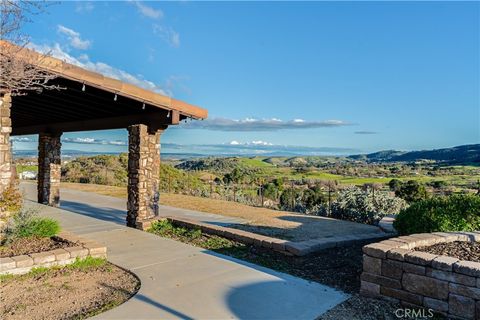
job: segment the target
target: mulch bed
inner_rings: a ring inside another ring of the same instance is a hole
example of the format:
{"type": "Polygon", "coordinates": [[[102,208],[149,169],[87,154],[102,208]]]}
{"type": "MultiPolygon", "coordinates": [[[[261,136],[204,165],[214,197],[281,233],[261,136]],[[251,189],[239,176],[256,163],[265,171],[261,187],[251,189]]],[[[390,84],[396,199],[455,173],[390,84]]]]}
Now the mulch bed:
{"type": "Polygon", "coordinates": [[[60,319],[85,319],[114,307],[128,300],[139,288],[140,282],[134,275],[114,265],[108,263],[102,266],[86,270],[80,270],[64,268],[59,270],[53,270],[37,275],[31,275],[19,276],[3,280],[0,285],[0,319],[10,320],[43,319],[55,320],[60,319]]]}
{"type": "Polygon", "coordinates": [[[363,242],[344,247],[327,249],[304,257],[289,256],[266,249],[249,246],[242,248],[232,248],[213,250],[228,255],[273,269],[331,286],[343,291],[350,293],[358,292],[360,287],[360,275],[362,271],[362,246],[369,242],[363,242]]]}
{"type": "Polygon", "coordinates": [[[416,249],[413,250],[427,252],[432,254],[448,256],[456,258],[461,260],[465,260],[477,262],[480,262],[480,243],[476,242],[460,241],[454,241],[456,242],[439,243],[431,246],[414,248],[416,249]]]}
{"type": "Polygon", "coordinates": [[[79,245],[79,243],[75,243],[58,237],[45,238],[37,237],[27,237],[18,239],[7,245],[0,247],[0,257],[9,257],[28,254],[36,253],[79,245]]]}

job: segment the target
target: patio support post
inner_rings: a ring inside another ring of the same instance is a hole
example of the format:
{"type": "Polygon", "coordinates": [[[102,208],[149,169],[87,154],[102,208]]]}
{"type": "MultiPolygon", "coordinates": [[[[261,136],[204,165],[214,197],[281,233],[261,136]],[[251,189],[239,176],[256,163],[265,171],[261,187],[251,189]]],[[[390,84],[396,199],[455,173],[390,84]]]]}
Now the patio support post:
{"type": "Polygon", "coordinates": [[[161,129],[152,128],[142,124],[128,126],[129,138],[128,180],[127,224],[127,226],[141,228],[141,222],[152,218],[158,215],[159,195],[160,169],[160,137],[166,127],[161,129]]]}
{"type": "Polygon", "coordinates": [[[5,93],[0,95],[0,193],[10,186],[11,182],[14,177],[12,173],[12,166],[11,162],[12,160],[10,140],[10,135],[12,131],[12,127],[10,114],[11,102],[11,97],[9,93],[5,93]]]}
{"type": "Polygon", "coordinates": [[[61,160],[61,133],[39,133],[38,158],[38,182],[37,186],[38,196],[38,203],[49,205],[55,207],[59,205],[60,197],[61,160]]]}

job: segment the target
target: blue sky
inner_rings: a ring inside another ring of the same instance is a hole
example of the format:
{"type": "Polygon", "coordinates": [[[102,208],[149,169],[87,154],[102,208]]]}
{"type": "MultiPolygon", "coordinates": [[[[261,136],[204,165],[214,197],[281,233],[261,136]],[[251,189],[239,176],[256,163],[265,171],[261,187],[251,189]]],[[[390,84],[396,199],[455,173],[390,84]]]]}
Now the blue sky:
{"type": "MultiPolygon", "coordinates": [[[[243,148],[254,148],[259,145],[283,145],[309,147],[313,153],[320,152],[326,147],[345,152],[367,152],[385,149],[428,149],[480,142],[480,25],[480,2],[188,2],[130,2],[67,2],[50,6],[47,13],[36,17],[25,29],[37,50],[51,50],[54,54],[101,72],[124,79],[209,109],[210,120],[183,128],[169,128],[162,138],[168,148],[179,143],[185,149],[198,150],[202,144],[212,146],[233,143],[243,148]],[[289,121],[298,125],[284,125],[289,121]]],[[[107,151],[125,151],[126,130],[65,134],[64,149],[107,151]]],[[[16,141],[15,149],[37,148],[34,143],[16,141]]]]}

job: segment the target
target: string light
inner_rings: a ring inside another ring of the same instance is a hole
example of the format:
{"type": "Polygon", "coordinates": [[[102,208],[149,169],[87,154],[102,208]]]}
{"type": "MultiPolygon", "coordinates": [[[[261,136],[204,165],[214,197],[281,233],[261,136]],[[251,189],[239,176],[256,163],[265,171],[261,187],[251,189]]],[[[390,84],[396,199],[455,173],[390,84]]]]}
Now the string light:
{"type": "Polygon", "coordinates": [[[116,95],[115,93],[114,98],[114,99],[112,100],[117,101],[117,93],[116,95]]]}
{"type": "Polygon", "coordinates": [[[167,118],[170,118],[170,109],[167,114],[167,118]]]}
{"type": "Polygon", "coordinates": [[[144,102],[143,101],[142,110],[145,110],[145,106],[146,107],[144,102]]]}
{"type": "Polygon", "coordinates": [[[82,90],[82,92],[85,92],[86,88],[85,83],[83,83],[82,90]]]}

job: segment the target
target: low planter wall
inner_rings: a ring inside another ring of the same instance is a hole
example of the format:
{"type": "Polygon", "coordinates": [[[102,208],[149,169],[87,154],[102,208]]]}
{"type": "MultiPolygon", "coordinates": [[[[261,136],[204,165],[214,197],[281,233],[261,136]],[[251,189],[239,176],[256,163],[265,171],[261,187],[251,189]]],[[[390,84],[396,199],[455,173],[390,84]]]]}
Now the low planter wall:
{"type": "Polygon", "coordinates": [[[480,319],[480,263],[469,261],[464,261],[451,257],[432,254],[425,252],[411,250],[417,247],[428,246],[443,242],[464,241],[480,241],[480,232],[474,232],[446,233],[438,232],[429,234],[415,234],[408,236],[403,236],[364,246],[363,272],[361,276],[361,294],[367,296],[387,299],[399,302],[408,307],[423,307],[454,318],[475,319],[480,319]]]}
{"type": "Polygon", "coordinates": [[[210,224],[183,218],[171,217],[163,217],[165,218],[147,220],[137,224],[137,227],[143,230],[149,229],[152,223],[161,219],[166,219],[178,226],[199,229],[203,232],[208,234],[217,235],[225,238],[234,240],[242,243],[273,250],[286,255],[302,256],[326,249],[330,248],[346,246],[358,241],[362,241],[387,237],[388,235],[384,233],[368,233],[356,235],[341,235],[334,237],[328,237],[296,242],[275,238],[237,229],[210,224]]]}
{"type": "Polygon", "coordinates": [[[61,232],[58,236],[59,238],[80,244],[75,246],[47,251],[43,252],[17,256],[0,258],[0,275],[7,274],[26,274],[34,268],[41,267],[46,267],[66,265],[72,263],[78,258],[84,258],[88,256],[106,258],[107,256],[107,248],[97,242],[81,238],[73,234],[66,232],[61,232]]]}

